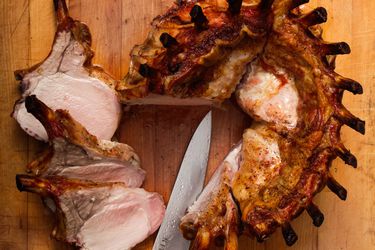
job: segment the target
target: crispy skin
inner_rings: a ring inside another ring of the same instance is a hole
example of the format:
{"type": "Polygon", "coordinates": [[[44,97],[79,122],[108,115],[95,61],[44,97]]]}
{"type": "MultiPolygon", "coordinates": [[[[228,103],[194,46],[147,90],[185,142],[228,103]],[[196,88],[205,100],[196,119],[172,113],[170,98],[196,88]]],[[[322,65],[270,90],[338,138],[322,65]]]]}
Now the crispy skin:
{"type": "Polygon", "coordinates": [[[246,64],[252,60],[261,50],[263,46],[268,25],[266,12],[259,6],[249,3],[243,6],[240,14],[233,14],[228,11],[228,4],[224,1],[182,1],[181,5],[172,7],[167,13],[156,18],[152,24],[152,29],[144,43],[134,47],[131,53],[131,61],[129,71],[124,79],[117,87],[123,101],[131,103],[132,98],[146,97],[149,93],[153,93],[184,98],[193,97],[199,97],[220,102],[230,97],[244,72],[246,64]],[[192,21],[190,14],[195,4],[200,6],[208,22],[203,24],[204,28],[199,28],[192,21]],[[168,34],[175,40],[164,46],[160,39],[163,33],[168,34]]]}

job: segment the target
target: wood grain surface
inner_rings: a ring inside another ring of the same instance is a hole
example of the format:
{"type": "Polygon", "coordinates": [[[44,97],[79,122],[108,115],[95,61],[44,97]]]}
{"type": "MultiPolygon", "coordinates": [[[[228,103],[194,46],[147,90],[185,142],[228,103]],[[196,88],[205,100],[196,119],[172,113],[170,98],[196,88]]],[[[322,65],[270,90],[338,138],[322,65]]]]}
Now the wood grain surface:
{"type": "MultiPolygon", "coordinates": [[[[319,229],[314,228],[309,217],[305,213],[292,223],[299,236],[299,241],[291,248],[286,247],[278,230],[267,242],[260,244],[252,239],[241,238],[240,249],[253,250],[289,249],[294,250],[368,250],[375,249],[375,146],[374,137],[375,103],[375,0],[312,0],[306,8],[310,9],[320,5],[327,8],[330,20],[324,25],[324,35],[327,41],[346,41],[351,45],[352,51],[350,55],[338,57],[337,71],[362,83],[364,88],[364,95],[354,96],[349,93],[345,94],[344,103],[353,113],[366,121],[366,136],[362,136],[347,128],[343,128],[343,139],[345,143],[358,158],[359,166],[356,170],[347,166],[339,159],[334,162],[333,167],[334,176],[349,190],[347,202],[341,201],[333,194],[326,189],[314,199],[324,213],[326,220],[319,229]]],[[[48,53],[53,39],[55,24],[52,0],[0,0],[0,7],[0,165],[0,249],[71,249],[64,244],[56,242],[49,237],[53,222],[53,217],[41,204],[40,199],[36,195],[18,192],[15,186],[15,174],[23,172],[25,166],[44,145],[28,137],[9,116],[15,100],[19,97],[18,86],[13,76],[13,70],[27,67],[42,60],[48,53]]],[[[167,201],[188,141],[199,121],[209,108],[185,107],[149,107],[134,107],[125,114],[117,135],[120,140],[133,146],[141,157],[143,166],[148,172],[145,184],[147,190],[160,192],[167,201]]],[[[165,11],[173,0],[69,0],[70,15],[89,24],[93,38],[93,47],[96,52],[95,61],[119,79],[125,75],[129,61],[129,53],[132,46],[143,41],[149,28],[149,24],[153,17],[165,11]]],[[[209,177],[232,145],[240,139],[242,131],[252,122],[229,101],[220,109],[214,109],[213,137],[209,165],[208,175],[209,177]]],[[[151,249],[153,237],[149,238],[135,249],[151,249]]]]}

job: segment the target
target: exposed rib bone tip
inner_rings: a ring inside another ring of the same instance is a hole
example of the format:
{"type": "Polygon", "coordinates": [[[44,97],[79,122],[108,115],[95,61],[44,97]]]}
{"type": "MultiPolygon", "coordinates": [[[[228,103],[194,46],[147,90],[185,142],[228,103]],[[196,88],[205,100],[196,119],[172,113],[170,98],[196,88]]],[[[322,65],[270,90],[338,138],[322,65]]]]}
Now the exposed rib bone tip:
{"type": "Polygon", "coordinates": [[[326,9],[322,7],[319,7],[317,8],[311,12],[303,16],[300,20],[301,22],[307,26],[312,26],[314,25],[323,23],[327,21],[327,13],[326,9]]]}
{"type": "Polygon", "coordinates": [[[338,47],[341,53],[345,54],[349,54],[351,51],[350,46],[345,42],[340,42],[342,43],[338,43],[338,47]]]}
{"type": "Polygon", "coordinates": [[[323,47],[323,53],[326,55],[334,55],[345,54],[349,54],[351,51],[350,46],[345,42],[340,42],[338,43],[324,44],[323,47]]]}
{"type": "Polygon", "coordinates": [[[365,121],[361,120],[358,118],[354,119],[351,119],[348,124],[348,126],[349,126],[358,132],[362,134],[365,134],[365,121]]]}
{"type": "Polygon", "coordinates": [[[49,134],[49,129],[46,128],[50,126],[50,125],[48,121],[52,119],[53,119],[51,114],[52,110],[37,98],[36,95],[29,95],[31,96],[27,96],[25,100],[25,104],[26,110],[42,123],[42,124],[46,129],[49,136],[53,136],[49,134]]]}
{"type": "Polygon", "coordinates": [[[355,169],[357,166],[357,161],[356,157],[349,152],[347,153],[346,153],[342,159],[343,159],[345,163],[354,167],[355,169]]]}
{"type": "Polygon", "coordinates": [[[160,37],[160,42],[162,43],[163,47],[168,48],[172,47],[173,46],[178,44],[177,40],[173,37],[167,33],[162,33],[160,37]]]}
{"type": "Polygon", "coordinates": [[[18,81],[21,81],[23,79],[24,75],[22,71],[23,70],[18,70],[14,72],[15,79],[18,81]]]}
{"type": "Polygon", "coordinates": [[[57,18],[58,22],[61,22],[68,17],[69,17],[67,5],[65,0],[54,0],[54,5],[55,11],[57,14],[57,18]]]}
{"type": "Polygon", "coordinates": [[[24,185],[22,183],[21,179],[22,175],[16,175],[16,183],[17,189],[21,192],[25,191],[24,185]]]}
{"type": "Polygon", "coordinates": [[[312,12],[316,15],[317,19],[318,21],[319,19],[320,23],[322,23],[327,21],[327,12],[325,8],[323,7],[319,7],[317,8],[312,12]]]}
{"type": "Polygon", "coordinates": [[[59,1],[61,0],[53,0],[54,6],[55,11],[57,11],[59,7],[59,1]]]}
{"type": "Polygon", "coordinates": [[[348,149],[346,149],[344,145],[340,143],[341,144],[336,145],[335,147],[335,151],[338,156],[345,162],[345,164],[353,166],[355,169],[357,166],[357,161],[356,157],[352,154],[351,153],[348,149]]]}
{"type": "Polygon", "coordinates": [[[327,187],[334,193],[342,200],[346,200],[347,196],[347,190],[342,186],[332,177],[330,177],[327,182],[327,187]]]}
{"type": "Polygon", "coordinates": [[[229,11],[233,14],[239,14],[241,10],[242,4],[242,0],[227,0],[229,7],[229,11]]]}
{"type": "Polygon", "coordinates": [[[324,215],[315,204],[311,203],[306,209],[311,218],[312,218],[314,226],[319,227],[321,226],[324,221],[324,215]]]}
{"type": "Polygon", "coordinates": [[[25,100],[25,106],[28,112],[32,114],[34,114],[41,113],[38,104],[39,101],[35,95],[29,95],[31,96],[27,96],[25,100]]]}
{"type": "Polygon", "coordinates": [[[203,12],[202,8],[198,5],[194,5],[194,6],[190,12],[191,20],[195,25],[196,29],[200,30],[207,29],[208,27],[208,21],[206,17],[203,12]]]}
{"type": "Polygon", "coordinates": [[[139,69],[139,73],[144,77],[150,77],[152,74],[152,70],[146,63],[144,64],[140,64],[139,69]]]}
{"type": "Polygon", "coordinates": [[[297,240],[298,240],[298,236],[297,235],[289,223],[287,223],[282,226],[282,231],[283,237],[285,241],[285,243],[289,246],[290,246],[294,245],[297,240]]]}
{"type": "Polygon", "coordinates": [[[363,89],[360,83],[357,82],[353,80],[349,79],[344,79],[338,83],[338,87],[345,90],[352,92],[354,94],[363,94],[363,89]]]}
{"type": "Polygon", "coordinates": [[[357,126],[358,130],[356,131],[358,131],[362,134],[365,134],[365,121],[360,120],[357,124],[357,126]]]}
{"type": "Polygon", "coordinates": [[[365,134],[365,121],[362,120],[358,118],[348,111],[345,107],[341,106],[338,110],[337,114],[336,115],[337,119],[338,119],[344,124],[345,124],[358,132],[362,134],[365,134]]]}

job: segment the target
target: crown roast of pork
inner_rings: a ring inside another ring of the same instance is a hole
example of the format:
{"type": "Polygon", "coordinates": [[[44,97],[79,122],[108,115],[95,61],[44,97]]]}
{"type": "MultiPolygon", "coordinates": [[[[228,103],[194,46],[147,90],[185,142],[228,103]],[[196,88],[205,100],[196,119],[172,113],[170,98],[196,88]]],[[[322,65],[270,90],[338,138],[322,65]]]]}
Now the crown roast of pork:
{"type": "Polygon", "coordinates": [[[209,184],[181,222],[181,230],[185,237],[193,241],[192,249],[208,249],[211,243],[225,244],[227,249],[237,249],[237,235],[242,233],[256,237],[260,242],[266,239],[280,226],[286,243],[291,246],[298,238],[289,223],[305,209],[313,219],[313,224],[319,227],[325,217],[312,202],[314,196],[327,185],[341,200],[346,200],[346,191],[334,178],[329,170],[332,160],[338,156],[348,164],[357,167],[357,160],[340,141],[340,127],[345,124],[364,135],[366,123],[352,115],[341,103],[344,90],[360,95],[363,91],[361,85],[353,80],[345,78],[334,72],[335,55],[350,53],[350,48],[345,42],[329,43],[322,40],[319,24],[327,20],[326,10],[320,7],[308,13],[302,13],[299,7],[308,0],[264,0],[260,1],[222,0],[182,1],[153,21],[151,30],[145,42],[132,50],[129,72],[117,88],[123,102],[128,103],[200,104],[224,101],[234,93],[241,108],[254,119],[253,125],[244,132],[241,146],[235,147],[225,160],[209,184]],[[180,102],[170,97],[181,98],[180,102]]]}
{"type": "MultiPolygon", "coordinates": [[[[320,226],[325,218],[312,198],[326,186],[342,200],[346,199],[347,192],[334,178],[330,172],[331,163],[338,156],[355,168],[358,162],[340,140],[340,128],[346,125],[361,133],[365,134],[365,122],[351,114],[341,103],[344,89],[358,95],[363,93],[361,85],[355,81],[341,76],[334,72],[336,55],[350,53],[350,47],[345,42],[329,43],[322,40],[320,24],[327,20],[326,10],[321,7],[304,14],[299,7],[309,0],[201,0],[179,1],[164,14],[155,18],[148,36],[143,44],[135,46],[132,51],[129,71],[122,81],[114,81],[101,71],[91,66],[87,27],[68,17],[64,0],[56,1],[59,24],[53,51],[42,64],[27,71],[21,71],[24,96],[16,105],[14,116],[28,111],[38,119],[47,131],[51,146],[42,156],[27,166],[37,177],[19,175],[16,182],[20,190],[32,191],[53,199],[64,229],[53,231],[56,237],[89,249],[95,249],[94,245],[107,246],[105,240],[129,229],[123,222],[136,223],[135,217],[143,218],[149,233],[133,232],[138,242],[156,229],[164,212],[161,200],[151,194],[129,188],[141,185],[145,173],[139,168],[138,158],[129,146],[107,141],[95,134],[84,121],[75,122],[66,111],[53,111],[54,107],[46,101],[44,105],[33,96],[41,83],[50,82],[43,72],[48,72],[43,65],[53,65],[54,51],[59,51],[60,62],[52,76],[71,77],[70,72],[74,72],[74,83],[82,78],[99,80],[113,96],[104,101],[116,100],[113,87],[124,104],[202,105],[222,102],[234,94],[239,105],[254,121],[251,127],[244,131],[242,140],[230,151],[200,196],[181,220],[180,228],[185,238],[193,241],[191,249],[208,249],[214,243],[232,250],[238,249],[237,235],[245,234],[264,241],[280,226],[287,245],[293,244],[299,239],[289,223],[306,209],[315,226],[320,226]],[[107,217],[106,204],[119,201],[119,208],[112,213],[125,217],[117,223],[108,219],[108,225],[112,225],[101,243],[97,243],[95,224],[107,217]],[[160,209],[151,212],[144,207],[144,214],[127,206],[129,200],[141,196],[134,207],[159,204],[160,209]],[[64,34],[70,38],[57,43],[64,34]],[[61,52],[57,44],[67,44],[61,52]]],[[[112,244],[130,246],[136,242],[125,237],[112,244]]],[[[63,107],[74,117],[74,110],[63,107]]],[[[115,109],[106,114],[114,118],[115,109]]],[[[101,101],[96,100],[96,105],[101,105],[101,101]]]]}

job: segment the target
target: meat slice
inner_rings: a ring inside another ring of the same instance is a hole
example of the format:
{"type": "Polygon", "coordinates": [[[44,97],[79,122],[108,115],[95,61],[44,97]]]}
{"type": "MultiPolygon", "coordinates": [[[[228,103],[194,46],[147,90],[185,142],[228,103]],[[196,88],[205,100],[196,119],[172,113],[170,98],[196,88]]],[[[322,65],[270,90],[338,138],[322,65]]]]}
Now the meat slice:
{"type": "Polygon", "coordinates": [[[139,188],[127,188],[123,183],[98,183],[75,180],[62,177],[51,176],[46,178],[33,177],[26,175],[16,175],[17,188],[21,191],[33,192],[40,195],[44,198],[49,198],[55,203],[56,225],[52,232],[52,236],[57,239],[76,245],[82,249],[97,250],[103,249],[118,250],[130,249],[156,231],[163,219],[165,208],[162,197],[156,193],[151,193],[139,188]]]}
{"type": "Polygon", "coordinates": [[[140,168],[139,158],[131,147],[125,144],[103,140],[101,140],[91,134],[80,124],[73,119],[67,111],[63,110],[58,110],[54,111],[48,107],[33,95],[26,97],[25,102],[27,110],[41,122],[46,130],[50,139],[51,146],[38,158],[30,163],[27,167],[28,170],[39,176],[44,176],[57,175],[72,178],[102,182],[122,182],[128,187],[140,187],[145,177],[145,171],[140,168]]]}
{"type": "Polygon", "coordinates": [[[19,70],[15,72],[16,78],[21,81],[20,84],[22,95],[21,99],[16,102],[12,115],[26,132],[37,139],[47,141],[48,139],[46,131],[40,123],[31,115],[26,111],[25,102],[25,98],[30,95],[35,95],[48,106],[53,109],[65,109],[92,134],[96,136],[100,139],[111,139],[117,128],[120,118],[121,112],[121,108],[115,89],[116,81],[99,67],[92,65],[91,60],[94,54],[90,47],[91,45],[91,36],[88,27],[84,24],[69,17],[65,2],[64,0],[55,1],[57,9],[57,18],[58,24],[53,45],[50,53],[44,61],[26,70],[19,70]]]}
{"type": "Polygon", "coordinates": [[[214,242],[218,245],[225,244],[225,249],[231,250],[237,248],[237,235],[239,232],[239,224],[240,224],[238,208],[232,196],[231,191],[232,180],[239,167],[239,158],[242,146],[241,143],[234,147],[217,169],[208,184],[204,189],[200,196],[188,210],[187,214],[181,219],[180,229],[181,229],[185,238],[194,241],[191,249],[208,249],[211,243],[214,242]]]}

